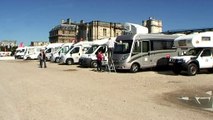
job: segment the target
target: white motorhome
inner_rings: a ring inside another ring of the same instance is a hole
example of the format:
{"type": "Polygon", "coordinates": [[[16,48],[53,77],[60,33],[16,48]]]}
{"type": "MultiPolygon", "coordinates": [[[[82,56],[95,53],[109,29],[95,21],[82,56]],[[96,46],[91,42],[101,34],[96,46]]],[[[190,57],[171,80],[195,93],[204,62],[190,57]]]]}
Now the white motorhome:
{"type": "Polygon", "coordinates": [[[71,65],[75,63],[79,63],[79,59],[82,55],[83,54],[91,47],[92,43],[93,42],[86,41],[83,41],[79,42],[73,45],[75,46],[73,47],[66,52],[66,53],[61,56],[59,62],[60,64],[64,64],[71,65]]]}
{"type": "Polygon", "coordinates": [[[53,62],[59,63],[60,57],[67,52],[68,52],[69,49],[75,46],[74,45],[73,43],[66,43],[62,45],[60,49],[59,49],[55,52],[53,54],[52,53],[50,58],[52,63],[53,62]]]}
{"type": "MultiPolygon", "coordinates": [[[[107,43],[109,39],[110,38],[104,38],[106,39],[96,40],[94,41],[92,46],[86,53],[82,55],[79,61],[80,66],[85,67],[90,67],[94,68],[97,67],[97,59],[96,54],[99,52],[97,51],[102,51],[102,52],[104,55],[104,60],[106,61],[108,60],[108,56],[107,51],[108,51],[107,47],[107,43]]],[[[115,41],[116,37],[112,37],[114,38],[111,38],[111,40],[115,41]]]]}
{"type": "Polygon", "coordinates": [[[52,43],[50,44],[45,47],[46,59],[46,60],[50,60],[51,54],[52,54],[57,51],[57,50],[61,48],[61,46],[65,43],[52,43]]]}
{"type": "Polygon", "coordinates": [[[208,69],[209,71],[213,71],[213,32],[205,32],[201,33],[197,33],[188,35],[181,36],[176,39],[175,40],[174,42],[176,47],[179,48],[189,48],[189,50],[187,52],[182,55],[176,56],[171,58],[170,60],[170,64],[172,67],[172,69],[175,74],[179,74],[181,71],[185,71],[191,76],[195,75],[202,69],[208,69]]]}
{"type": "Polygon", "coordinates": [[[178,37],[178,35],[174,35],[156,34],[135,34],[133,35],[126,35],[118,36],[116,40],[113,56],[114,65],[117,70],[129,70],[132,72],[137,72],[141,69],[146,68],[158,67],[163,66],[167,66],[169,61],[169,57],[177,55],[178,53],[174,46],[174,39],[178,37]]]}
{"type": "Polygon", "coordinates": [[[26,49],[26,47],[18,47],[15,52],[15,56],[14,54],[15,58],[16,59],[23,59],[26,49]]]}
{"type": "Polygon", "coordinates": [[[38,59],[39,54],[41,50],[45,48],[45,46],[29,46],[27,47],[26,48],[25,53],[23,59],[25,60],[29,60],[38,59]]]}

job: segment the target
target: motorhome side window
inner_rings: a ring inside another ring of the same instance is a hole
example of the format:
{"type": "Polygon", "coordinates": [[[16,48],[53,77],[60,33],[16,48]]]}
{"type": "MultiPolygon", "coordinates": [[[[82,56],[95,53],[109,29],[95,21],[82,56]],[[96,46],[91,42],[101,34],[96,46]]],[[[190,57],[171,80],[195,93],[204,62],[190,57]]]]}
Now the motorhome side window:
{"type": "Polygon", "coordinates": [[[141,48],[142,44],[141,41],[136,41],[134,44],[133,48],[133,52],[132,55],[135,55],[141,52],[141,48]]]}
{"type": "Polygon", "coordinates": [[[207,57],[211,56],[211,50],[207,49],[206,51],[205,49],[201,55],[201,57],[207,57]]]}
{"type": "Polygon", "coordinates": [[[142,49],[143,51],[141,52],[149,52],[149,41],[143,41],[143,45],[142,49]]]}
{"type": "Polygon", "coordinates": [[[156,50],[161,50],[174,49],[173,45],[174,46],[173,40],[151,40],[151,50],[155,51],[156,50]]]}

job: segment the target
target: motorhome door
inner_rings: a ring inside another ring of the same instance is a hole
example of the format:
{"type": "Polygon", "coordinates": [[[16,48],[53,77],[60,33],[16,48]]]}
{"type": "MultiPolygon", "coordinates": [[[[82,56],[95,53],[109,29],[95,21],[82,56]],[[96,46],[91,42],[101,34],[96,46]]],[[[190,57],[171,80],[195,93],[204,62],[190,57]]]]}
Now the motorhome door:
{"type": "Polygon", "coordinates": [[[150,41],[149,40],[145,41],[147,40],[143,40],[142,43],[142,67],[149,67],[151,62],[150,55],[150,41]]]}
{"type": "Polygon", "coordinates": [[[213,66],[213,61],[212,50],[210,49],[205,49],[198,58],[199,64],[200,64],[200,68],[212,68],[213,66]]]}
{"type": "Polygon", "coordinates": [[[75,47],[70,53],[71,58],[75,61],[73,62],[76,63],[79,61],[80,55],[81,54],[80,51],[80,47],[78,46],[79,47],[75,47]]]}

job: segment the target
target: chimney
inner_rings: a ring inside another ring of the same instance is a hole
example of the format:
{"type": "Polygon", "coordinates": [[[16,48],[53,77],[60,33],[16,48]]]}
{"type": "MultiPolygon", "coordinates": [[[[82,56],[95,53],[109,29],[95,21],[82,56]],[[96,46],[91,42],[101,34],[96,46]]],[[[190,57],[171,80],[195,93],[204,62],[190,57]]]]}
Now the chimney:
{"type": "Polygon", "coordinates": [[[62,19],[61,22],[61,24],[64,24],[65,22],[66,21],[62,19]]]}
{"type": "Polygon", "coordinates": [[[67,20],[67,24],[71,24],[71,19],[69,17],[67,20]]]}

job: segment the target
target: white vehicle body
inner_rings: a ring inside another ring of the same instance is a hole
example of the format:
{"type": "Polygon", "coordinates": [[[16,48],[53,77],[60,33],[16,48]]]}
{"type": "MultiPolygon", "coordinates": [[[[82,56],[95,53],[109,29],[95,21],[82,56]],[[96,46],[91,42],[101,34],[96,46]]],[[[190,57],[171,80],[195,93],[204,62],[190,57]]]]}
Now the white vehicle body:
{"type": "Polygon", "coordinates": [[[130,23],[125,23],[124,26],[125,30],[124,31],[124,35],[135,34],[140,34],[138,33],[144,34],[148,34],[148,28],[138,24],[130,23]]]}
{"type": "Polygon", "coordinates": [[[14,54],[15,58],[16,59],[23,59],[24,58],[25,50],[26,52],[26,47],[18,47],[15,52],[15,56],[14,54]]]}
{"type": "Polygon", "coordinates": [[[26,47],[26,50],[23,58],[26,60],[37,59],[38,59],[39,54],[41,50],[45,48],[45,46],[28,46],[30,47],[26,47]]]}
{"type": "MultiPolygon", "coordinates": [[[[79,64],[84,67],[93,67],[91,68],[97,67],[97,59],[96,55],[98,51],[102,51],[102,52],[104,56],[104,61],[108,62],[106,61],[108,61],[108,57],[107,50],[108,52],[107,43],[109,39],[110,38],[104,38],[106,39],[96,40],[94,41],[92,46],[91,47],[86,53],[82,55],[79,61],[79,64]]],[[[114,38],[111,38],[111,40],[115,41],[116,37],[112,37],[114,38]]]]}
{"type": "Polygon", "coordinates": [[[204,33],[199,33],[187,35],[182,36],[175,39],[175,46],[181,48],[189,48],[189,49],[184,55],[172,57],[170,60],[170,64],[173,66],[172,69],[175,74],[179,74],[182,71],[187,71],[188,75],[196,75],[199,70],[204,69],[213,70],[213,32],[202,32],[204,33]]]}
{"type": "Polygon", "coordinates": [[[52,43],[50,44],[45,47],[46,59],[49,60],[50,60],[51,54],[52,54],[57,51],[57,50],[61,48],[61,46],[65,43],[52,43]]]}
{"type": "Polygon", "coordinates": [[[83,41],[79,42],[73,45],[75,46],[73,47],[68,51],[64,54],[61,55],[59,63],[61,64],[65,64],[70,65],[75,63],[79,63],[79,59],[82,55],[83,54],[91,47],[92,43],[93,42],[86,41],[83,41]]]}
{"type": "Polygon", "coordinates": [[[177,49],[174,46],[174,39],[178,37],[178,35],[174,35],[156,34],[134,34],[132,35],[125,35],[119,36],[117,37],[113,55],[113,59],[114,63],[116,69],[125,70],[129,70],[132,72],[137,72],[141,69],[146,68],[159,67],[164,66],[168,66],[169,61],[169,57],[174,56],[176,56],[178,53],[177,49]]]}
{"type": "Polygon", "coordinates": [[[75,45],[72,43],[66,43],[62,45],[60,49],[59,49],[51,55],[50,60],[51,58],[51,62],[54,62],[59,63],[60,57],[67,52],[68,52],[69,49],[75,45]]]}

